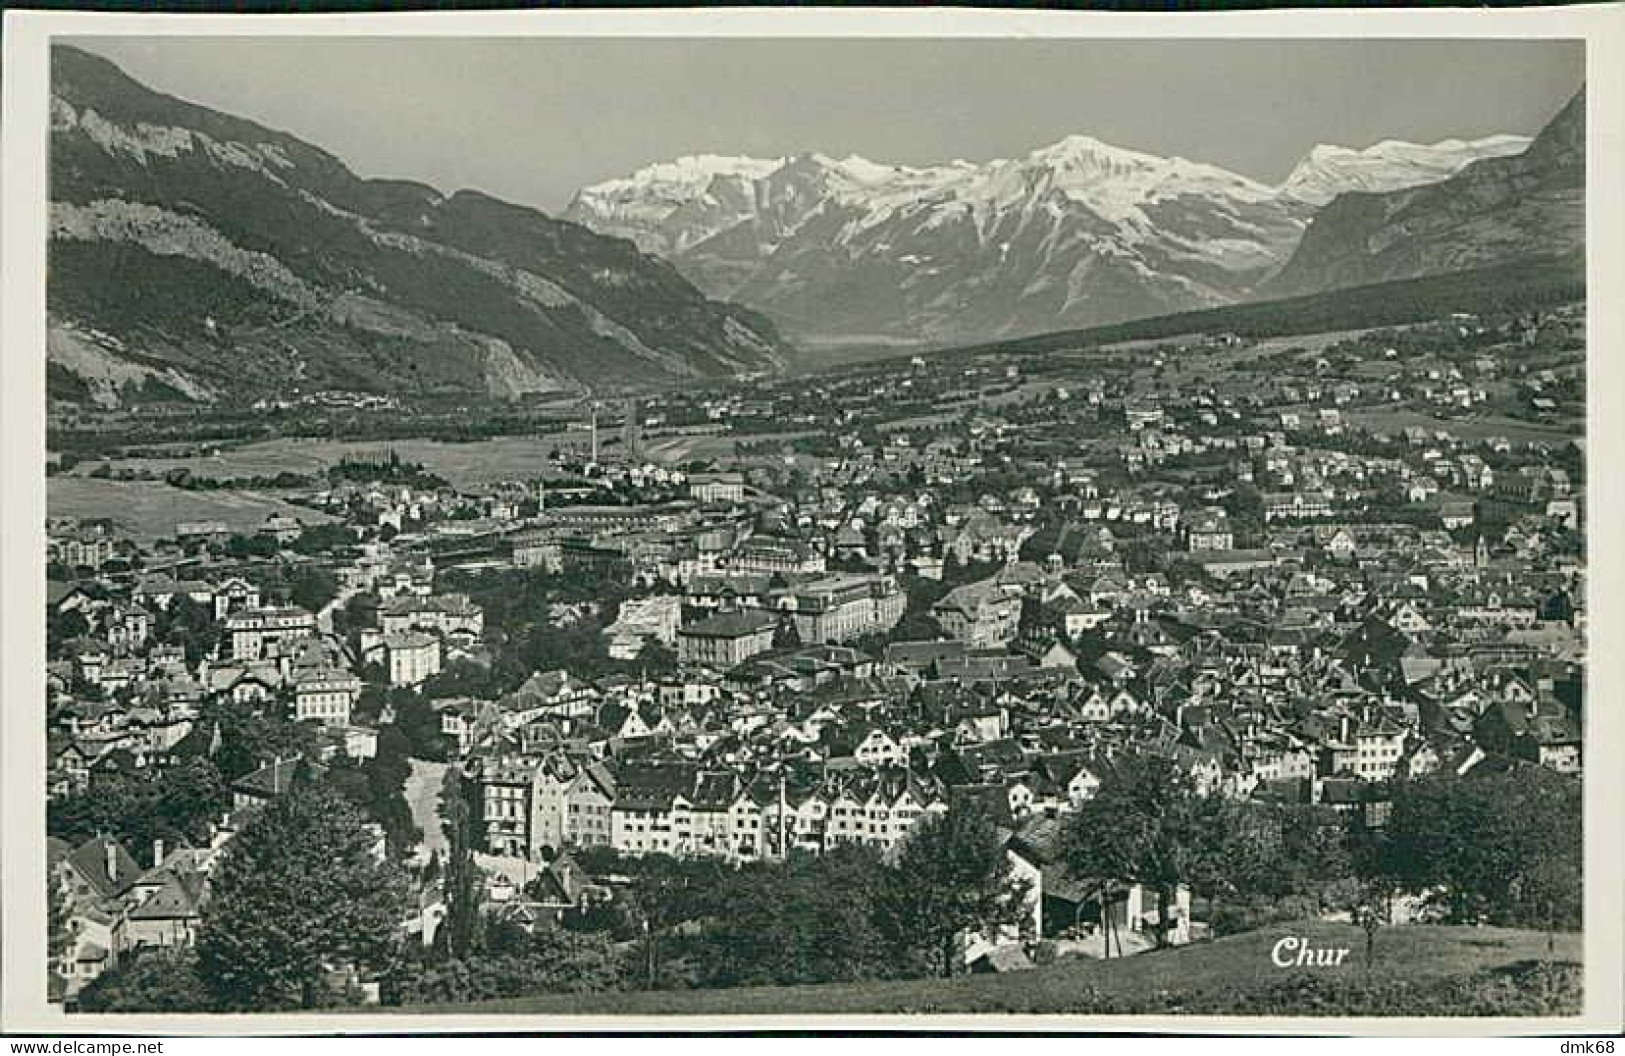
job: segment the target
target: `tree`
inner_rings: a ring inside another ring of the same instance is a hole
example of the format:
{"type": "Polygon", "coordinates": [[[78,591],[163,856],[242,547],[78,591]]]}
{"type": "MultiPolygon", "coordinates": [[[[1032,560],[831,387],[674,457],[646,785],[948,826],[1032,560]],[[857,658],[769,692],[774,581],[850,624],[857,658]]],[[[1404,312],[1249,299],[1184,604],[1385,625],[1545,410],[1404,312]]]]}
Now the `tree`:
{"type": "Polygon", "coordinates": [[[218,1007],[229,1010],[263,1010],[316,1007],[327,999],[326,980],[333,969],[382,970],[390,966],[398,945],[396,934],[408,904],[400,875],[372,857],[373,838],[357,809],[330,787],[297,776],[293,785],[238,836],[220,865],[198,937],[199,966],[218,1007]]]}
{"type": "Polygon", "coordinates": [[[466,697],[489,699],[501,695],[494,675],[488,667],[463,659],[455,659],[424,683],[423,695],[431,699],[440,699],[456,697],[466,697]]]}
{"type": "Polygon", "coordinates": [[[313,751],[316,745],[316,733],[310,724],[294,722],[286,716],[287,706],[279,703],[238,702],[225,697],[206,703],[200,717],[200,727],[209,728],[217,724],[221,734],[221,748],[212,758],[226,781],[233,781],[271,763],[272,759],[301,757],[313,751]]]}
{"type": "Polygon", "coordinates": [[[150,948],[138,946],[121,958],[117,966],[105,971],[82,990],[77,998],[80,1009],[87,1012],[191,1013],[213,1011],[219,1007],[200,974],[198,953],[194,950],[183,948],[150,948]]]}
{"type": "Polygon", "coordinates": [[[390,693],[388,700],[394,715],[394,726],[404,735],[413,757],[441,762],[449,757],[452,740],[443,732],[441,717],[423,697],[410,689],[396,689],[390,693]]]}
{"type": "Polygon", "coordinates": [[[658,639],[650,638],[645,641],[634,661],[641,672],[662,672],[674,669],[678,663],[676,651],[661,643],[658,639]]]}
{"type": "Polygon", "coordinates": [[[86,636],[90,633],[90,626],[84,614],[77,609],[72,609],[65,611],[52,607],[47,610],[47,646],[52,655],[57,655],[64,645],[71,640],[86,636]]]}
{"type": "Polygon", "coordinates": [[[455,767],[448,767],[444,776],[439,808],[448,849],[443,888],[447,906],[446,917],[435,939],[436,952],[445,959],[463,958],[474,949],[478,937],[479,897],[478,869],[473,860],[475,841],[475,814],[470,799],[473,791],[455,767]]]}
{"type": "Polygon", "coordinates": [[[51,801],[47,813],[48,832],[75,844],[101,833],[110,834],[131,847],[142,848],[159,839],[172,843],[206,844],[211,822],[230,807],[231,798],[221,774],[208,758],[193,758],[167,770],[114,775],[98,781],[94,788],[51,801]]]}
{"type": "Polygon", "coordinates": [[[1387,900],[1385,886],[1374,882],[1363,886],[1361,895],[1351,911],[1351,918],[1363,931],[1365,938],[1365,970],[1368,978],[1373,971],[1376,939],[1385,921],[1387,900]]]}
{"type": "Polygon", "coordinates": [[[336,597],[338,590],[336,579],[330,571],[313,566],[307,566],[294,571],[290,576],[288,582],[289,599],[293,604],[312,612],[320,610],[336,597]]]}
{"type": "Polygon", "coordinates": [[[353,595],[333,613],[333,624],[334,632],[347,640],[358,634],[361,629],[377,626],[377,614],[379,607],[379,599],[374,595],[367,593],[359,593],[353,595]]]}
{"type": "Polygon", "coordinates": [[[1207,834],[1194,849],[1187,881],[1194,895],[1205,898],[1210,929],[1215,921],[1215,907],[1221,897],[1243,895],[1257,889],[1260,880],[1269,877],[1280,864],[1280,835],[1260,805],[1214,798],[1201,800],[1196,806],[1197,824],[1207,834]]]}
{"type": "Polygon", "coordinates": [[[931,815],[918,822],[908,837],[883,897],[882,915],[891,939],[924,955],[946,977],[955,973],[959,935],[968,932],[988,932],[1021,922],[1027,913],[1028,888],[1012,876],[1012,867],[990,812],[981,804],[964,800],[943,814],[931,815]]]}
{"type": "Polygon", "coordinates": [[[73,949],[75,937],[68,898],[65,887],[49,878],[46,892],[47,912],[47,952],[50,972],[62,972],[63,960],[73,949]]]}
{"type": "Polygon", "coordinates": [[[194,664],[214,652],[222,636],[224,624],[215,620],[212,607],[196,601],[187,595],[178,593],[171,597],[167,606],[159,612],[154,622],[154,636],[160,641],[181,646],[189,664],[194,664]]]}
{"type": "Polygon", "coordinates": [[[1098,790],[1073,813],[1066,825],[1064,857],[1075,876],[1146,885],[1156,892],[1158,901],[1158,945],[1165,945],[1173,925],[1171,911],[1176,888],[1201,877],[1201,862],[1211,859],[1203,844],[1211,837],[1200,802],[1188,774],[1171,761],[1158,755],[1125,758],[1111,773],[1098,790]]]}
{"type": "Polygon", "coordinates": [[[887,974],[895,965],[876,917],[875,882],[887,869],[873,851],[848,844],[821,856],[793,856],[790,860],[753,867],[724,882],[727,909],[707,932],[699,954],[701,982],[706,986],[790,985],[871,978],[887,974]]]}
{"type": "Polygon", "coordinates": [[[772,649],[781,650],[800,649],[803,644],[794,620],[786,613],[781,618],[775,629],[772,642],[772,649]]]}
{"type": "Polygon", "coordinates": [[[348,546],[355,541],[350,530],[342,521],[306,526],[291,545],[291,549],[298,553],[309,556],[315,556],[339,548],[348,546]]]}
{"type": "Polygon", "coordinates": [[[397,860],[406,856],[422,837],[422,832],[414,822],[404,794],[405,784],[410,772],[404,736],[392,726],[385,726],[380,730],[377,751],[374,757],[358,762],[342,755],[329,764],[325,780],[361,810],[368,819],[379,824],[384,830],[390,855],[397,860]]]}
{"type": "Polygon", "coordinates": [[[1497,773],[1438,774],[1395,785],[1391,814],[1382,836],[1362,863],[1366,873],[1413,890],[1441,889],[1452,920],[1471,923],[1487,915],[1509,924],[1578,926],[1581,914],[1582,813],[1579,781],[1535,766],[1497,773]]]}

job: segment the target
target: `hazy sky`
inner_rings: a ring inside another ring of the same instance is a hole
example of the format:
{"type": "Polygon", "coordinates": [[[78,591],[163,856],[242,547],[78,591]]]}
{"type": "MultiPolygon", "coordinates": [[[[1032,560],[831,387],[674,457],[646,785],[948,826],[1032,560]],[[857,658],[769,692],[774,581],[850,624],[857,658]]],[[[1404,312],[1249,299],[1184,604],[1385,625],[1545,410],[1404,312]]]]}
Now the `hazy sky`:
{"type": "Polygon", "coordinates": [[[1120,146],[1211,162],[1274,184],[1317,142],[1362,148],[1387,137],[1424,142],[1504,132],[1534,134],[1583,81],[1583,43],[1527,41],[967,41],[859,40],[135,38],[74,39],[153,88],[291,132],[336,154],[362,175],[413,178],[447,191],[466,186],[550,210],[562,209],[576,188],[683,154],[708,152],[772,157],[808,151],[908,164],[1018,156],[1070,133],[1085,133],[1120,146]]]}

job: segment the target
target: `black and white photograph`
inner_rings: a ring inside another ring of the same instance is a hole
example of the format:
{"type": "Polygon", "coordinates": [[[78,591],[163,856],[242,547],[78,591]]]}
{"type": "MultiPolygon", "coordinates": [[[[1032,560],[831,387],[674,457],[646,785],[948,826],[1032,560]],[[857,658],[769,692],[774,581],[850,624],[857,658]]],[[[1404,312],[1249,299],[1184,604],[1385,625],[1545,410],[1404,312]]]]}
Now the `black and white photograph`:
{"type": "Polygon", "coordinates": [[[44,460],[7,473],[42,475],[29,593],[5,591],[7,632],[29,620],[37,682],[8,683],[7,732],[36,739],[29,811],[7,804],[7,838],[26,825],[44,890],[7,891],[42,936],[30,970],[51,1013],[90,1033],[124,1015],[436,1016],[527,1021],[862,1017],[1156,1017],[1578,1022],[1618,977],[1587,975],[1587,935],[1618,935],[1618,876],[1588,873],[1588,769],[1616,767],[1618,744],[1596,744],[1588,536],[1597,374],[1588,375],[1588,40],[1568,35],[1083,36],[593,35],[128,31],[52,31],[45,53],[42,319],[5,357],[32,357],[44,460]]]}

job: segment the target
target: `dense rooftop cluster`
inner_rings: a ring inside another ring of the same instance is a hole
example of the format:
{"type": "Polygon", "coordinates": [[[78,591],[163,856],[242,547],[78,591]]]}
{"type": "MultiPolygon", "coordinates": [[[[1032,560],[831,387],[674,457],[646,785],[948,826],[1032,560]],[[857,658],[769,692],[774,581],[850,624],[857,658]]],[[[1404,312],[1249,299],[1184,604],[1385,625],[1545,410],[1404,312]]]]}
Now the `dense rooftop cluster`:
{"type": "MultiPolygon", "coordinates": [[[[1173,760],[1205,795],[1335,806],[1356,825],[1382,826],[1390,783],[1431,773],[1514,768],[1581,769],[1585,602],[1583,449],[1562,434],[1562,413],[1584,397],[1574,311],[1500,322],[1460,318],[1303,348],[1220,335],[1132,350],[892,362],[849,372],[672,392],[644,401],[618,445],[563,443],[530,480],[478,485],[357,465],[288,498],[313,516],[273,515],[255,531],[184,521],[164,540],[133,540],[110,518],[50,524],[49,796],[65,812],[108,789],[208,763],[224,782],[229,808],[150,850],[54,820],[53,862],[80,925],[61,985],[76,990],[131,947],[192,942],[217,854],[295,771],[377,756],[391,729],[407,731],[413,756],[452,763],[471,787],[481,853],[547,867],[566,901],[584,891],[561,852],[595,848],[750,862],[856,843],[895,857],[918,821],[968,796],[988,805],[1013,840],[1036,847],[1128,757],[1173,760]]],[[[412,926],[428,941],[437,922],[426,908],[412,926]]]]}

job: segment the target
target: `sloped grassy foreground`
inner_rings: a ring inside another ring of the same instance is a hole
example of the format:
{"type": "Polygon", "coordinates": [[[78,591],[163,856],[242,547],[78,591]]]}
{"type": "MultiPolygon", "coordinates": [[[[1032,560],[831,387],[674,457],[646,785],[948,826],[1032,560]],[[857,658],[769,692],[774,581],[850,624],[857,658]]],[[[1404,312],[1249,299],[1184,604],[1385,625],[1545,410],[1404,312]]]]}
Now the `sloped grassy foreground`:
{"type": "Polygon", "coordinates": [[[1513,929],[1420,926],[1386,929],[1378,935],[1374,963],[1366,968],[1363,932],[1350,925],[1307,922],[1109,962],[1065,960],[1046,967],[1000,975],[776,988],[551,995],[458,1005],[401,1008],[406,1012],[584,1015],[956,1014],[1422,1016],[1565,1016],[1582,1012],[1582,936],[1559,933],[1550,955],[1545,934],[1513,929]],[[1270,959],[1275,944],[1286,935],[1307,938],[1314,947],[1348,947],[1341,966],[1321,968],[1277,968],[1270,959]]]}

